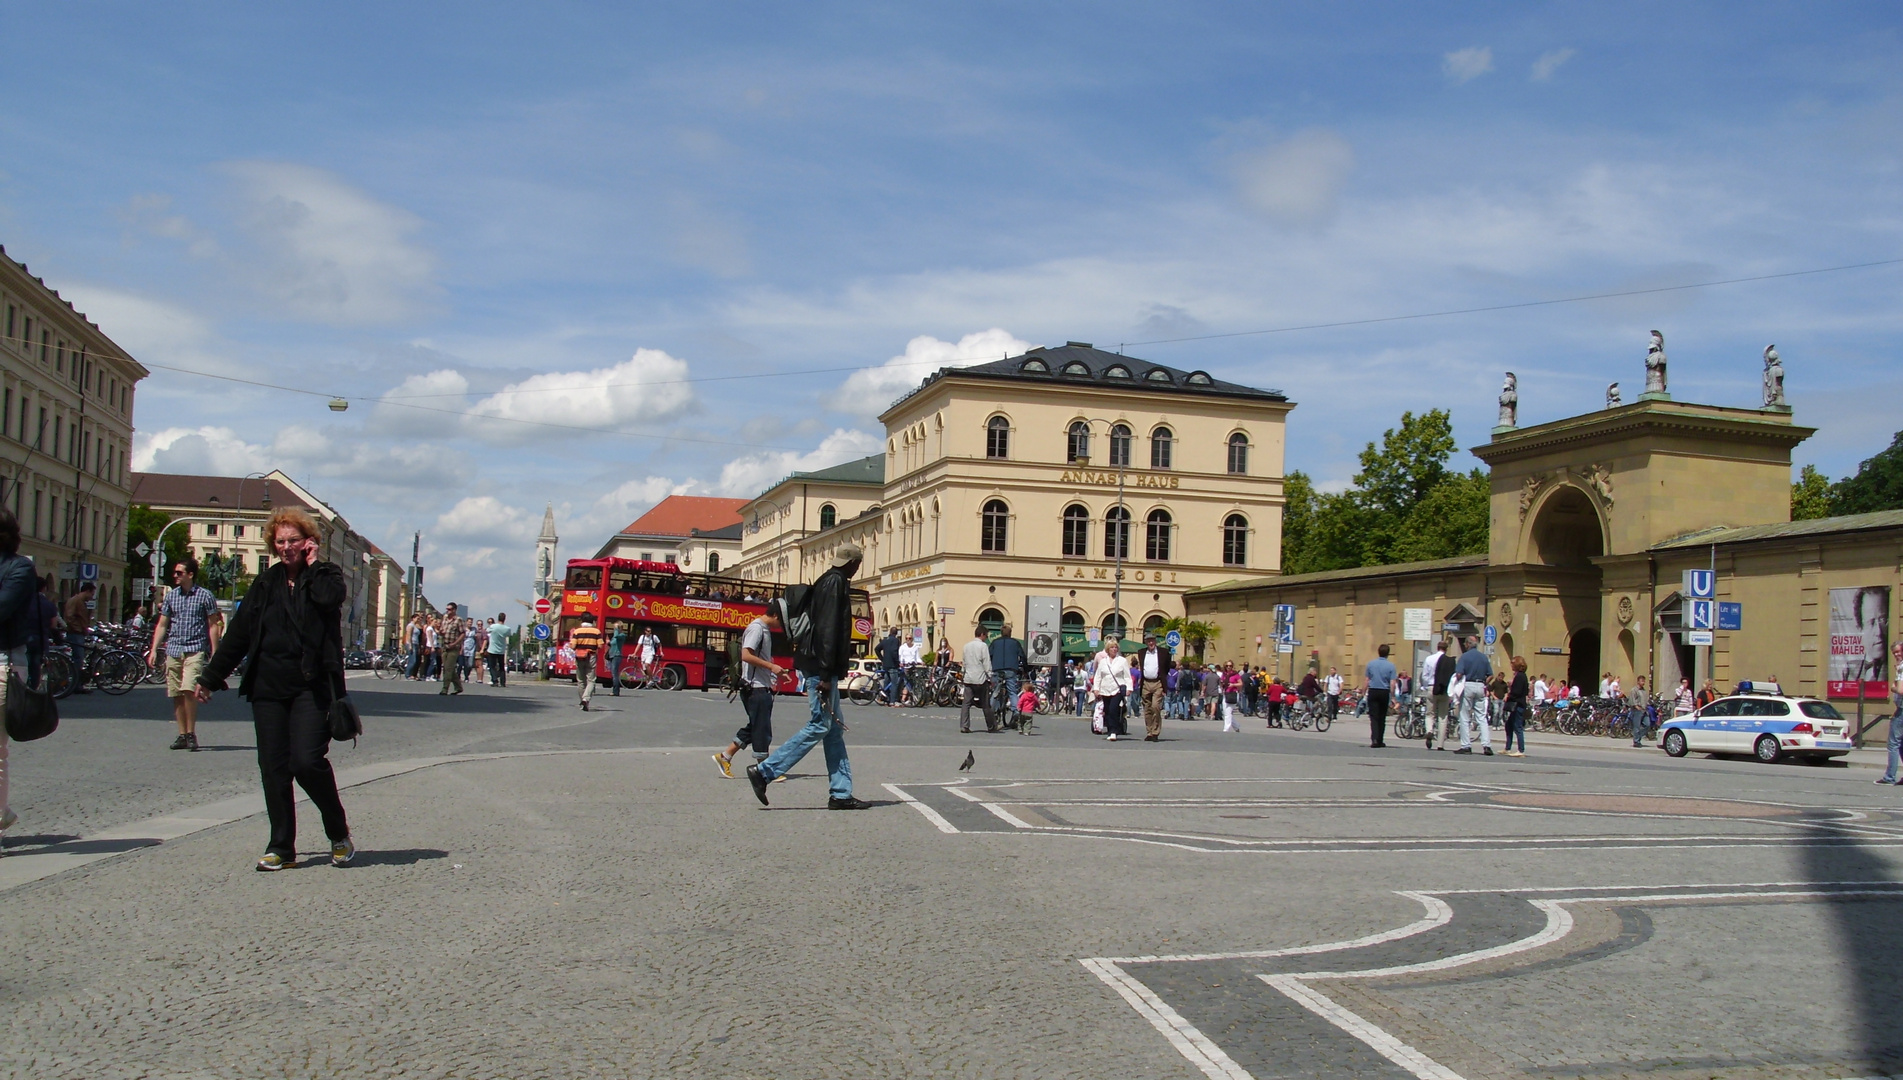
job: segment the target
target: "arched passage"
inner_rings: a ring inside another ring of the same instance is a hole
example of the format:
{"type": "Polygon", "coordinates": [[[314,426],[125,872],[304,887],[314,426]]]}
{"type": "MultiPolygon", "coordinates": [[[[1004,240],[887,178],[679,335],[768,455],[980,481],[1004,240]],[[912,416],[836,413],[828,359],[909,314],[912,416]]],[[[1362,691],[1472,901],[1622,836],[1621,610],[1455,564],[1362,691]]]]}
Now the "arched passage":
{"type": "Polygon", "coordinates": [[[1600,660],[1600,635],[1595,627],[1583,627],[1572,632],[1568,645],[1569,658],[1567,679],[1570,684],[1582,687],[1581,694],[1597,693],[1601,673],[1600,660]]]}

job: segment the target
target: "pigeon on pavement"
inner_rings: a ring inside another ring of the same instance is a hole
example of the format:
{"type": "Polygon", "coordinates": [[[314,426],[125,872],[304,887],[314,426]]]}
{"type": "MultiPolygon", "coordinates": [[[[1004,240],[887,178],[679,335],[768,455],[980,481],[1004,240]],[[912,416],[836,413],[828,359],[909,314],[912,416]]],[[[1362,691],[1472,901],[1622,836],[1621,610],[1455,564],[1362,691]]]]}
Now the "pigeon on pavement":
{"type": "Polygon", "coordinates": [[[959,771],[968,771],[975,765],[975,752],[968,751],[966,758],[959,767],[959,771]]]}

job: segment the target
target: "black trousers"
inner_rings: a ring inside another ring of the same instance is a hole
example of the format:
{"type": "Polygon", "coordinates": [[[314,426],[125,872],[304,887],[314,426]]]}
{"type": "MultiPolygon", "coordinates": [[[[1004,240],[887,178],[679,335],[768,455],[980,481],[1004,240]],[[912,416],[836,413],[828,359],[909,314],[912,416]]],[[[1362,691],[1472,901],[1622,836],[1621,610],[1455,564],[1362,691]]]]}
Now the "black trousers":
{"type": "Polygon", "coordinates": [[[490,653],[485,656],[489,670],[491,686],[506,686],[506,657],[501,654],[490,653]]]}
{"type": "Polygon", "coordinates": [[[756,756],[763,758],[769,753],[772,736],[771,717],[773,705],[773,692],[768,688],[749,685],[743,685],[740,692],[748,721],[736,732],[733,741],[742,746],[750,745],[756,756]]]}
{"type": "Polygon", "coordinates": [[[1366,699],[1370,721],[1371,737],[1371,746],[1385,746],[1386,718],[1390,701],[1391,690],[1385,689],[1370,689],[1366,695],[1366,699]]]}
{"type": "Polygon", "coordinates": [[[1127,735],[1125,709],[1126,703],[1125,694],[1120,694],[1102,699],[1104,710],[1103,714],[1106,733],[1122,737],[1127,735]]]}
{"type": "Polygon", "coordinates": [[[330,741],[328,720],[308,689],[290,700],[254,700],[252,704],[260,770],[270,830],[268,852],[292,859],[297,852],[293,781],[303,788],[320,812],[327,837],[334,842],[349,837],[349,829],[327,753],[330,741]]]}

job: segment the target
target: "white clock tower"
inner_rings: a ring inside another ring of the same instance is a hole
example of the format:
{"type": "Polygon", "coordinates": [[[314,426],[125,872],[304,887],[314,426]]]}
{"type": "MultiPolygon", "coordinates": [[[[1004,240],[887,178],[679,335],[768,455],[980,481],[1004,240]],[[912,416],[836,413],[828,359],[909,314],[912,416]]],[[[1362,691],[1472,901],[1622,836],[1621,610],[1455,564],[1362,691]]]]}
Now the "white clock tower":
{"type": "Polygon", "coordinates": [[[545,510],[544,522],[536,546],[536,568],[535,589],[538,598],[547,598],[565,580],[557,561],[558,538],[551,503],[545,510]]]}

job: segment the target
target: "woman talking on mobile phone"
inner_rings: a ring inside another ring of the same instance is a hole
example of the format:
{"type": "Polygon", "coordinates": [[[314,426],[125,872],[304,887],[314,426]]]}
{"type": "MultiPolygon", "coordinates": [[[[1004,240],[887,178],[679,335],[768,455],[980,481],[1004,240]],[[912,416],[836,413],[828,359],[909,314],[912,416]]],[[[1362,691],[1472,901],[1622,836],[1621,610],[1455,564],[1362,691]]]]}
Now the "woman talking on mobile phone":
{"type": "Polygon", "coordinates": [[[263,872],[296,866],[296,829],[292,781],[304,789],[321,814],[334,866],[346,866],[356,854],[327,753],[330,740],[329,705],[342,688],[341,610],[348,590],[341,566],[318,560],[319,534],[317,523],[300,508],[279,508],[265,527],[277,561],[254,579],[213,656],[197,680],[196,696],[201,703],[226,686],[225,678],[243,662],[239,693],[251,702],[270,834],[268,849],[255,868],[263,872]]]}

